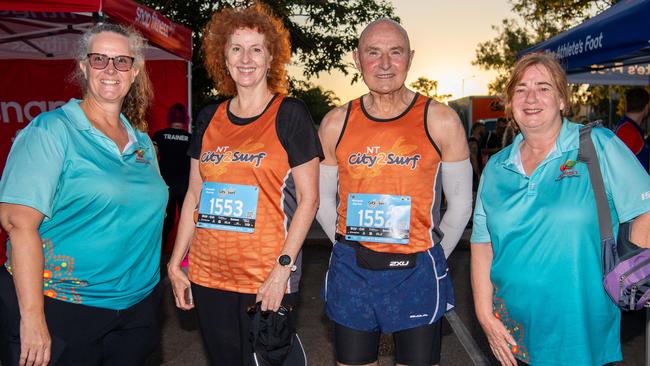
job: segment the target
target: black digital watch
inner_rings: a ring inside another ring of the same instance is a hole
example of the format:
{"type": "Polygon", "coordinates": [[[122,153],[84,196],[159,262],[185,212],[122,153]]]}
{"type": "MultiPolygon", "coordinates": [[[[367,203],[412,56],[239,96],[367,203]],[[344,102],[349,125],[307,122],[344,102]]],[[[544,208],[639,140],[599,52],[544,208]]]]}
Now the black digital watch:
{"type": "Polygon", "coordinates": [[[289,255],[285,254],[281,255],[277,258],[278,265],[279,264],[284,267],[290,267],[290,268],[292,272],[296,271],[297,267],[296,265],[292,265],[292,259],[289,255]]]}

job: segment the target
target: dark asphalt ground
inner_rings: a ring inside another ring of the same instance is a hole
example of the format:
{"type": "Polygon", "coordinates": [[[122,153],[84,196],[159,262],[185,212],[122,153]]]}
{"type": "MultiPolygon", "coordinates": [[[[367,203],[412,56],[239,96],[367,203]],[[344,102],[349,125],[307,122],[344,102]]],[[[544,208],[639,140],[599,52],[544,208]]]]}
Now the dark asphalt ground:
{"type": "MultiPolygon", "coordinates": [[[[331,327],[323,312],[323,304],[319,294],[328,262],[331,247],[319,228],[315,228],[304,245],[303,272],[298,310],[299,314],[298,331],[305,348],[310,366],[335,365],[331,340],[331,327]]],[[[180,366],[202,366],[207,364],[202,348],[200,336],[193,313],[177,311],[174,306],[168,281],[164,280],[166,291],[163,309],[164,315],[163,338],[160,350],[149,364],[153,365],[180,366]]],[[[478,346],[481,352],[491,365],[498,364],[491,354],[486,340],[474,315],[469,276],[469,229],[449,259],[449,264],[456,294],[456,313],[478,346]]],[[[643,366],[645,355],[645,316],[643,312],[624,313],[622,324],[622,337],[625,366],[643,366]]],[[[458,366],[473,365],[470,357],[446,320],[443,324],[442,358],[441,365],[458,366]]],[[[384,336],[380,349],[380,365],[392,365],[392,349],[390,336],[384,336]]]]}

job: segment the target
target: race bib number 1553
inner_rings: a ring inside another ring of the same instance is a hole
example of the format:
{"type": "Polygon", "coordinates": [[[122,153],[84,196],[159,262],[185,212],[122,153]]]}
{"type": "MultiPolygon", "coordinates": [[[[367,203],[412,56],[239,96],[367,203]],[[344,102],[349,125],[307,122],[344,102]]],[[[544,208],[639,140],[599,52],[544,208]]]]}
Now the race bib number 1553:
{"type": "Polygon", "coordinates": [[[197,225],[197,227],[240,232],[250,233],[254,232],[259,189],[255,186],[241,185],[210,182],[204,182],[202,187],[197,225]]]}

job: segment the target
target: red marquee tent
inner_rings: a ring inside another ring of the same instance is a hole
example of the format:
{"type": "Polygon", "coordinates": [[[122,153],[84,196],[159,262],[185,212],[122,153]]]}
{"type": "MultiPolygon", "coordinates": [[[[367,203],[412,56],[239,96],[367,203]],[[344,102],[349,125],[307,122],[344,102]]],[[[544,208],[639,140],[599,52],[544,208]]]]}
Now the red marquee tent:
{"type": "MultiPolygon", "coordinates": [[[[149,45],[146,51],[147,66],[154,88],[154,100],[148,116],[151,133],[166,126],[166,111],[172,104],[183,103],[191,111],[191,75],[192,35],[190,30],[169,20],[153,10],[129,0],[46,0],[12,1],[0,0],[0,171],[2,171],[15,134],[41,112],[53,109],[63,104],[73,97],[80,98],[80,89],[67,80],[75,67],[74,54],[78,40],[83,32],[95,23],[105,20],[116,23],[132,26],[148,39],[149,45]]],[[[3,255],[4,245],[0,245],[0,261],[3,255]]]]}

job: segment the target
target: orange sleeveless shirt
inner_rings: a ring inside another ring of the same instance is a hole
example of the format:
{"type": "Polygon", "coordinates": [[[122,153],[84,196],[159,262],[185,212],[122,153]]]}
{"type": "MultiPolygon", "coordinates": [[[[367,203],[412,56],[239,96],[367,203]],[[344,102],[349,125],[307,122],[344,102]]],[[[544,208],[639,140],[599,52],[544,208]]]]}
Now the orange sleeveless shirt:
{"type": "Polygon", "coordinates": [[[441,158],[438,148],[430,137],[426,127],[426,109],[431,100],[417,93],[410,106],[399,116],[389,119],[377,119],[370,116],[364,109],[360,98],[350,102],[345,124],[336,149],[336,155],[338,163],[338,189],[339,201],[337,209],[338,216],[337,233],[345,236],[348,193],[401,195],[411,197],[410,236],[407,244],[378,243],[361,241],[362,245],[376,251],[395,253],[412,253],[424,251],[440,241],[442,235],[437,227],[440,220],[441,183],[439,178],[439,169],[441,158]]]}
{"type": "Polygon", "coordinates": [[[199,165],[200,174],[203,181],[254,186],[259,187],[255,228],[252,233],[245,233],[196,227],[190,251],[189,276],[192,282],[206,287],[242,293],[255,293],[271,271],[284,244],[287,232],[289,219],[283,204],[291,169],[288,160],[288,156],[278,137],[276,130],[276,116],[283,97],[277,95],[264,112],[254,121],[245,125],[238,125],[231,122],[227,114],[228,102],[220,103],[203,137],[199,165]]]}

